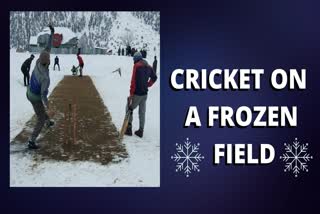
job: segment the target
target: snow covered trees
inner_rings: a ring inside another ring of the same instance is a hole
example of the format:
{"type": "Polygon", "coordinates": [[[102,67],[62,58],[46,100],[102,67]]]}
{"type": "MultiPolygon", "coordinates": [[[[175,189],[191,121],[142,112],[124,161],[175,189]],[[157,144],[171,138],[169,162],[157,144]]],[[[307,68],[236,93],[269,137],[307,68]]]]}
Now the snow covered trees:
{"type": "Polygon", "coordinates": [[[131,46],[133,41],[135,38],[134,39],[134,34],[131,30],[127,29],[125,33],[122,35],[121,40],[123,44],[123,45],[127,46],[131,46]]]}
{"type": "Polygon", "coordinates": [[[12,11],[10,14],[10,48],[18,48],[22,50],[29,50],[30,37],[38,35],[49,22],[55,26],[68,28],[78,35],[78,39],[82,38],[81,47],[93,50],[95,47],[113,49],[115,53],[119,46],[127,46],[124,44],[129,44],[133,47],[141,48],[141,45],[147,41],[154,43],[150,38],[154,38],[154,36],[145,37],[146,33],[148,36],[151,33],[139,32],[144,35],[142,39],[138,32],[133,36],[133,26],[150,25],[149,29],[159,32],[160,20],[160,12],[104,12],[100,11],[96,12],[52,11],[12,11]],[[119,25],[125,25],[125,28],[130,31],[124,33],[123,28],[119,30],[119,25]],[[120,19],[118,18],[124,15],[129,19],[120,19]],[[113,26],[118,26],[117,31],[113,30],[113,26]],[[121,41],[121,35],[124,42],[121,41]]]}
{"type": "Polygon", "coordinates": [[[155,11],[151,12],[146,12],[136,11],[138,12],[133,12],[133,15],[141,19],[143,19],[146,24],[151,25],[154,30],[158,32],[160,32],[160,13],[155,11]]]}

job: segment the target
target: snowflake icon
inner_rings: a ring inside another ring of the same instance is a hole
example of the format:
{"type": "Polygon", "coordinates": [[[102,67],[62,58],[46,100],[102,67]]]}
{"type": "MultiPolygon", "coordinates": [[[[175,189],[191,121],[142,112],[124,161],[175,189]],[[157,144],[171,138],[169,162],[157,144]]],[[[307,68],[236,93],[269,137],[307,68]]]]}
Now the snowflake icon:
{"type": "Polygon", "coordinates": [[[204,159],[204,155],[203,157],[199,152],[200,143],[195,144],[191,144],[191,143],[187,137],[183,144],[176,144],[176,153],[172,156],[171,157],[176,163],[176,172],[183,171],[187,178],[193,172],[191,171],[200,172],[199,166],[199,162],[204,159]]]}
{"type": "Polygon", "coordinates": [[[284,173],[285,172],[293,171],[292,172],[296,178],[297,177],[301,170],[302,171],[308,172],[308,166],[307,162],[314,158],[308,152],[308,143],[304,144],[300,144],[300,143],[296,137],[294,141],[293,140],[293,145],[284,143],[285,149],[285,153],[280,156],[280,160],[281,158],[285,163],[284,173]]]}

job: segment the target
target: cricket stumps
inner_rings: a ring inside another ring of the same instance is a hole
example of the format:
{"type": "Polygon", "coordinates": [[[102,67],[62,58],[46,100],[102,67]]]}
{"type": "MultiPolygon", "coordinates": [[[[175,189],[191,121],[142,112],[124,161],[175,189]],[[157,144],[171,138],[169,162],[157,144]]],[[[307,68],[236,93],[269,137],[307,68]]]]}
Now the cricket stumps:
{"type": "Polygon", "coordinates": [[[66,144],[72,143],[75,144],[77,143],[77,103],[75,98],[71,99],[73,100],[65,100],[65,104],[64,121],[64,141],[62,141],[66,144]]]}

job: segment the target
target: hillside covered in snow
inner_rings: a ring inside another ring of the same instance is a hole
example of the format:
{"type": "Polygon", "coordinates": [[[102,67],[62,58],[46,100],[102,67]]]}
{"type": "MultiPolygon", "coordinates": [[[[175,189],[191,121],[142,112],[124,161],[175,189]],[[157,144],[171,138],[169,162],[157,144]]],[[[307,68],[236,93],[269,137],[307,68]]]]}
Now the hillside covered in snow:
{"type": "Polygon", "coordinates": [[[88,49],[97,47],[112,50],[115,54],[120,47],[124,49],[128,42],[129,42],[131,46],[137,48],[138,50],[144,47],[149,51],[155,51],[155,55],[158,52],[160,44],[159,45],[160,19],[160,12],[64,12],[47,11],[45,12],[10,12],[10,48],[17,48],[27,50],[31,38],[37,35],[51,22],[56,27],[63,27],[68,28],[75,33],[79,40],[78,46],[84,49],[88,49]]]}

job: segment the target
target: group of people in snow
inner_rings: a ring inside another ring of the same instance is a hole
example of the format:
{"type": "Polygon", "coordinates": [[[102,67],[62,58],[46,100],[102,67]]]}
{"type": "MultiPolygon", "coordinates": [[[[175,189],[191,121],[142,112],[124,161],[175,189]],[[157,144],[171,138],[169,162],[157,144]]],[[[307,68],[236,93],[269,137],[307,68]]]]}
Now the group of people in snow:
{"type": "MultiPolygon", "coordinates": [[[[29,85],[29,73],[31,64],[35,56],[31,55],[22,65],[21,70],[24,76],[24,85],[27,86],[27,91],[26,96],[32,105],[37,118],[37,122],[26,146],[30,149],[37,149],[39,145],[35,142],[45,124],[48,127],[55,125],[49,116],[53,114],[48,101],[48,91],[50,83],[49,67],[50,63],[50,54],[52,43],[52,39],[54,32],[54,28],[51,24],[49,26],[51,33],[45,49],[41,52],[39,57],[37,60],[31,76],[31,80],[29,85]]],[[[133,67],[128,100],[128,103],[126,107],[126,111],[130,110],[129,124],[125,133],[127,135],[132,136],[132,131],[133,111],[139,106],[139,129],[134,133],[142,139],[144,131],[146,107],[146,103],[148,94],[148,88],[152,86],[156,82],[157,78],[156,71],[157,63],[156,56],[152,66],[150,66],[141,52],[136,51],[133,55],[133,60],[134,64],[133,67]]],[[[82,77],[84,62],[80,54],[80,48],[77,53],[78,67],[80,69],[80,73],[79,77],[82,77]]],[[[59,58],[56,56],[53,69],[55,70],[55,66],[57,65],[60,71],[59,58]]]]}
{"type": "MultiPolygon", "coordinates": [[[[128,45],[126,49],[126,56],[131,56],[133,57],[135,53],[139,52],[137,49],[133,48],[130,48],[132,47],[128,45]]],[[[156,74],[157,66],[157,59],[155,55],[154,57],[153,65],[152,67],[156,74]]],[[[140,54],[141,52],[142,58],[146,59],[147,55],[147,51],[145,49],[141,49],[140,51],[140,54]]],[[[124,56],[124,48],[119,47],[118,51],[118,55],[121,56],[121,55],[124,56]]]]}
{"type": "MultiPolygon", "coordinates": [[[[30,82],[30,70],[31,64],[33,60],[35,57],[32,53],[31,56],[23,62],[22,66],[21,67],[22,75],[23,73],[24,86],[29,86],[30,82]]],[[[77,67],[73,67],[77,70],[79,69],[80,71],[80,75],[78,76],[82,77],[82,73],[84,65],[84,63],[82,58],[80,55],[80,48],[77,54],[77,59],[79,64],[77,67]]],[[[54,71],[57,65],[58,68],[58,71],[60,71],[59,57],[57,55],[54,60],[54,64],[53,69],[54,71]]]]}
{"type": "MultiPolygon", "coordinates": [[[[136,52],[139,52],[138,49],[134,48],[129,45],[125,48],[127,49],[125,51],[123,47],[122,50],[120,46],[118,50],[118,55],[121,56],[122,54],[122,56],[126,55],[124,56],[129,56],[133,57],[136,52]]],[[[146,58],[147,56],[147,50],[143,49],[141,49],[140,52],[142,54],[143,58],[146,58]]]]}

